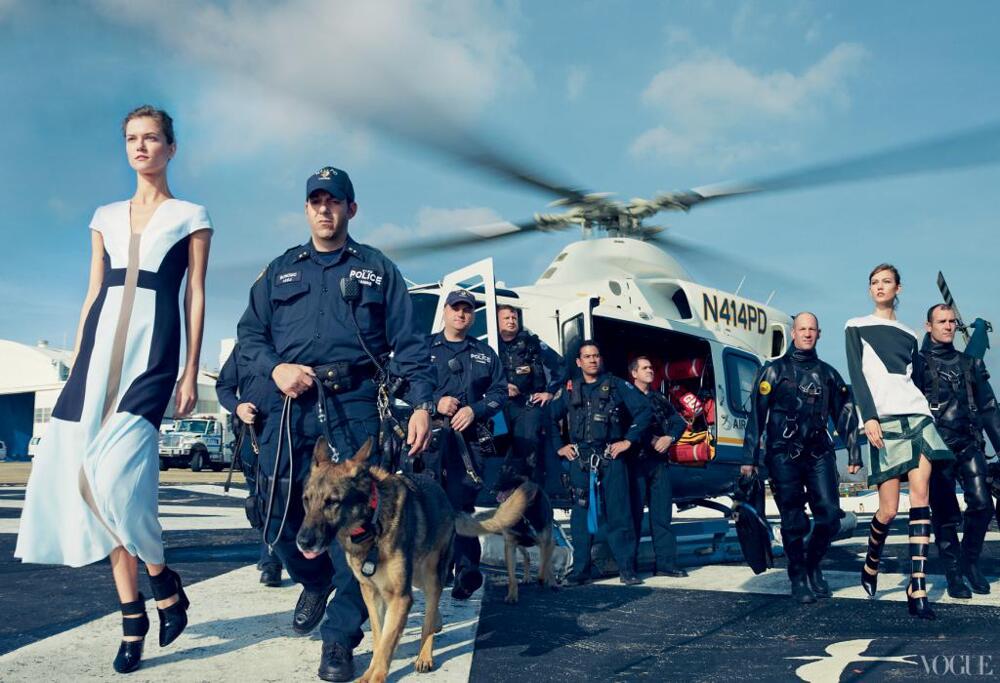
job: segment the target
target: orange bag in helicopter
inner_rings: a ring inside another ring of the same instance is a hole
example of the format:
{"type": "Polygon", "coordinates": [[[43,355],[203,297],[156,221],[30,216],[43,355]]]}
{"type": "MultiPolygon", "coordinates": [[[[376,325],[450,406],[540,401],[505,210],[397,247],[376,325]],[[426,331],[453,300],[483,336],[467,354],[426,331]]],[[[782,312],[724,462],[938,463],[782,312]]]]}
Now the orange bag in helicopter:
{"type": "Polygon", "coordinates": [[[665,376],[668,381],[674,381],[698,378],[702,377],[705,370],[706,362],[705,357],[672,361],[667,363],[665,369],[665,376]]]}
{"type": "Polygon", "coordinates": [[[707,425],[714,425],[716,421],[716,404],[714,399],[709,398],[704,401],[704,418],[707,425]]]}
{"type": "Polygon", "coordinates": [[[686,430],[677,442],[668,449],[668,458],[670,462],[677,464],[692,464],[705,463],[715,458],[715,447],[711,442],[708,430],[695,432],[686,430]]]}

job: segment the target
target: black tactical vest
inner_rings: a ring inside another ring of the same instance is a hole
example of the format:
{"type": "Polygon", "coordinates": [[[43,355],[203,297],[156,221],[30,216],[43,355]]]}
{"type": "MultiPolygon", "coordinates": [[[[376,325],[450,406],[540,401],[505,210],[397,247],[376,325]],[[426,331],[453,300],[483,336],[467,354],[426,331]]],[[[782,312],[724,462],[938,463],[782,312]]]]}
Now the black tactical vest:
{"type": "Polygon", "coordinates": [[[590,399],[586,400],[583,394],[584,379],[578,377],[573,380],[567,421],[572,442],[579,444],[590,444],[602,447],[606,444],[621,440],[625,433],[612,376],[606,375],[598,384],[596,391],[592,393],[590,399]]]}
{"type": "Polygon", "coordinates": [[[970,358],[956,351],[954,357],[947,359],[942,359],[929,352],[922,352],[928,371],[922,389],[926,396],[936,424],[943,431],[942,435],[948,442],[963,436],[963,440],[971,438],[977,442],[983,442],[982,430],[979,425],[975,395],[975,379],[973,375],[973,364],[970,358]]]}
{"type": "Polygon", "coordinates": [[[546,387],[546,377],[544,367],[541,361],[541,351],[540,342],[537,336],[521,331],[511,342],[507,343],[502,358],[505,368],[508,382],[515,385],[522,395],[544,391],[546,387]]]}

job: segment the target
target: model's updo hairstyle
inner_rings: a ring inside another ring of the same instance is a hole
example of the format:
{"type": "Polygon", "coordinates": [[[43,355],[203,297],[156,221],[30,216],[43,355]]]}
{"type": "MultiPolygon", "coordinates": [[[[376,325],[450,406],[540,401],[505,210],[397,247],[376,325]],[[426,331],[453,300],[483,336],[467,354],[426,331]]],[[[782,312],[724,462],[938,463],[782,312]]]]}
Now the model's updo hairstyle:
{"type": "Polygon", "coordinates": [[[163,135],[168,145],[175,144],[175,137],[172,117],[165,111],[146,104],[138,107],[130,111],[123,119],[121,129],[124,137],[127,125],[133,119],[146,117],[154,119],[158,124],[163,135]]]}
{"type": "MultiPolygon", "coordinates": [[[[869,275],[869,286],[872,278],[876,274],[882,271],[888,271],[892,273],[894,277],[896,286],[901,285],[901,278],[898,269],[893,265],[889,263],[882,263],[873,268],[869,275]]],[[[893,309],[897,308],[899,304],[899,297],[895,296],[893,302],[893,309]]]]}

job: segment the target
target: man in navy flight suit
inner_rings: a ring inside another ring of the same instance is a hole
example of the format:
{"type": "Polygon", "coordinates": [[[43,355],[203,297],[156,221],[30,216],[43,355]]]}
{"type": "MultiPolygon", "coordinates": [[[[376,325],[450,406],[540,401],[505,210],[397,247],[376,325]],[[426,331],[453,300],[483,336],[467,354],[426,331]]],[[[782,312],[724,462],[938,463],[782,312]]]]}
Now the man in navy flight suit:
{"type": "Polygon", "coordinates": [[[591,546],[599,523],[605,523],[608,543],[619,569],[620,581],[627,586],[643,583],[636,573],[637,540],[632,515],[628,469],[625,455],[633,446],[639,446],[653,416],[647,399],[631,384],[603,370],[600,350],[593,340],[581,342],[576,363],[582,374],[572,378],[551,404],[553,420],[566,419],[568,441],[557,452],[569,462],[569,487],[574,502],[571,512],[571,529],[573,552],[573,568],[566,581],[571,585],[581,585],[591,580],[591,546]]]}
{"type": "MultiPolygon", "coordinates": [[[[436,407],[434,438],[425,458],[425,472],[439,479],[454,509],[474,513],[476,498],[481,488],[484,469],[481,437],[490,442],[486,421],[501,410],[507,399],[506,375],[499,358],[491,347],[468,334],[475,318],[475,298],[468,291],[460,289],[449,293],[445,302],[443,331],[431,336],[429,341],[432,365],[437,376],[433,396],[436,407]]],[[[456,572],[451,597],[465,600],[483,584],[483,577],[479,569],[481,550],[479,539],[456,536],[452,554],[456,572]]]]}
{"type": "MultiPolygon", "coordinates": [[[[269,379],[251,372],[239,361],[240,349],[237,343],[224,364],[217,379],[216,390],[220,404],[231,414],[233,434],[238,438],[241,429],[253,430],[259,439],[266,416],[262,410],[268,403],[268,394],[277,391],[269,379]]],[[[280,587],[282,568],[281,562],[276,554],[270,552],[266,544],[262,540],[258,567],[261,571],[260,582],[269,587],[280,587]]],[[[257,456],[252,448],[253,442],[248,431],[243,440],[240,452],[232,457],[239,457],[247,480],[249,495],[255,495],[257,456]]]]}
{"type": "Polygon", "coordinates": [[[252,371],[270,378],[290,403],[291,454],[281,424],[282,404],[276,401],[263,436],[261,460],[262,491],[268,491],[274,471],[278,479],[264,540],[271,543],[293,580],[304,585],[293,617],[293,629],[302,635],[311,632],[327,611],[321,630],[323,644],[319,678],[330,681],[346,681],[354,678],[353,650],[362,639],[361,625],[368,619],[358,583],[347,565],[343,549],[335,542],[326,555],[306,555],[298,551],[295,540],[303,519],[302,489],[309,473],[313,445],[324,432],[317,399],[317,382],[322,381],[326,398],[324,410],[332,441],[332,455],[347,459],[369,438],[377,438],[380,423],[377,407],[376,362],[384,367],[392,351],[391,372],[409,381],[407,399],[415,408],[408,427],[407,443],[411,457],[425,450],[429,437],[432,381],[426,337],[416,329],[411,301],[404,280],[395,265],[377,249],[356,242],[348,236],[348,222],[357,212],[353,185],[345,171],[326,166],[307,180],[305,211],[311,230],[311,240],[284,253],[267,266],[251,289],[249,305],[237,327],[243,359],[252,371]],[[327,599],[335,588],[335,596],[328,606],[327,599]]]}

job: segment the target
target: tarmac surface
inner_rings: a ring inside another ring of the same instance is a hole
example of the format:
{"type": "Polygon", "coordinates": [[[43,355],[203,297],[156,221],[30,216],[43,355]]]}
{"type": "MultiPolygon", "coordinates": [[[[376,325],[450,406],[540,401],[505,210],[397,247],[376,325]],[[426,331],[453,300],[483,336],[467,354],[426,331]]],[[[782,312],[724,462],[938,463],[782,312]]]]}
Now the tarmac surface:
{"type": "MultiPolygon", "coordinates": [[[[947,598],[935,551],[931,552],[929,585],[938,619],[928,623],[907,615],[904,593],[908,565],[905,512],[895,520],[883,560],[878,600],[867,600],[858,583],[869,513],[861,512],[853,536],[836,541],[823,567],[835,597],[803,607],[791,601],[781,561],[757,577],[743,564],[691,567],[688,579],[647,576],[643,586],[625,587],[613,578],[581,587],[554,590],[522,585],[519,605],[504,604],[505,580],[499,569],[489,574],[486,587],[465,603],[442,597],[445,631],[435,640],[436,671],[417,677],[412,666],[423,608],[419,592],[389,680],[454,681],[569,680],[656,680],[716,681],[987,680],[1000,677],[1000,582],[993,581],[993,594],[963,601],[947,598]]],[[[176,474],[200,479],[161,487],[160,509],[169,564],[181,574],[192,603],[190,627],[177,642],[162,650],[148,637],[143,668],[127,678],[134,681],[315,681],[320,649],[318,634],[297,638],[290,630],[291,612],[299,591],[287,578],[281,588],[266,588],[257,581],[258,541],[243,517],[241,488],[222,494],[222,473],[176,474]]],[[[0,489],[0,681],[121,679],[110,667],[119,639],[120,619],[107,561],[79,569],[23,564],[11,557],[25,488],[2,462],[0,476],[16,481],[0,489]]],[[[988,577],[1000,576],[1000,533],[990,531],[983,568],[988,577]]],[[[370,659],[371,643],[367,633],[355,656],[359,675],[370,659]]],[[[150,619],[155,633],[156,615],[150,602],[150,619]]]]}

